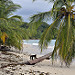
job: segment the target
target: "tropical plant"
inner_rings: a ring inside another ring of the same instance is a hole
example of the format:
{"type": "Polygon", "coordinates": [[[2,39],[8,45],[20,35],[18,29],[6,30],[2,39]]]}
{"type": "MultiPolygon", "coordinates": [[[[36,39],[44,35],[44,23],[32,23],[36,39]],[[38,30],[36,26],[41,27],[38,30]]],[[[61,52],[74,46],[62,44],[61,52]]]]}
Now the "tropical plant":
{"type": "Polygon", "coordinates": [[[13,3],[11,0],[0,0],[0,35],[1,39],[0,40],[0,45],[4,44],[3,45],[13,46],[19,49],[23,48],[22,47],[22,38],[24,37],[28,37],[25,35],[27,35],[25,30],[22,28],[21,30],[20,25],[22,24],[22,20],[21,16],[15,15],[13,17],[13,11],[14,13],[17,9],[21,8],[21,6],[13,3]]]}
{"type": "MultiPolygon", "coordinates": [[[[40,38],[42,33],[43,33],[45,29],[49,27],[49,24],[48,24],[44,22],[43,21],[39,27],[34,27],[36,26],[30,23],[25,23],[20,27],[26,28],[29,34],[29,39],[39,39],[40,38]]],[[[55,35],[56,35],[54,32],[54,37],[55,39],[55,35]]],[[[57,34],[57,31],[56,32],[57,34]]]]}
{"type": "Polygon", "coordinates": [[[67,63],[65,64],[67,65],[71,65],[69,64],[73,61],[72,60],[75,56],[75,3],[74,5],[75,1],[75,0],[45,0],[47,1],[51,1],[53,4],[53,6],[51,10],[47,12],[43,12],[35,15],[31,17],[31,22],[36,22],[48,20],[52,19],[53,21],[53,23],[45,30],[40,39],[40,42],[39,43],[42,51],[42,48],[46,48],[48,45],[48,44],[53,37],[52,34],[53,36],[53,32],[56,27],[58,30],[58,35],[56,40],[54,49],[52,53],[52,59],[54,59],[54,57],[58,55],[62,61],[63,62],[67,63]]]}

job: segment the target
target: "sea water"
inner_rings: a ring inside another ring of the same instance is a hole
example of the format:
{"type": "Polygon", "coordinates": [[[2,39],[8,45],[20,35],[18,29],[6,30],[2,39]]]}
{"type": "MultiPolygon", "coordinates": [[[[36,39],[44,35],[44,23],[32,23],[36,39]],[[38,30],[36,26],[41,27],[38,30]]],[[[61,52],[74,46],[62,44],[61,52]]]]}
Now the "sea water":
{"type": "MultiPolygon", "coordinates": [[[[39,44],[39,40],[23,40],[23,43],[26,44],[37,45],[39,44]]],[[[55,41],[57,40],[51,40],[51,43],[50,41],[49,45],[54,46],[55,45],[55,41]]]]}
{"type": "Polygon", "coordinates": [[[23,51],[24,52],[28,53],[29,54],[35,54],[44,55],[48,53],[53,51],[55,43],[56,40],[51,40],[51,41],[48,46],[47,49],[43,49],[41,53],[41,50],[39,46],[39,40],[23,40],[24,45],[25,45],[27,46],[24,46],[23,51]]]}
{"type": "MultiPolygon", "coordinates": [[[[41,50],[39,46],[39,40],[23,40],[23,42],[25,46],[23,49],[23,52],[30,54],[31,54],[44,55],[48,53],[53,51],[55,45],[55,41],[57,40],[51,40],[51,42],[49,44],[47,49],[43,49],[41,53],[41,50]]],[[[75,60],[74,58],[72,64],[74,64],[75,66],[75,60]]]]}

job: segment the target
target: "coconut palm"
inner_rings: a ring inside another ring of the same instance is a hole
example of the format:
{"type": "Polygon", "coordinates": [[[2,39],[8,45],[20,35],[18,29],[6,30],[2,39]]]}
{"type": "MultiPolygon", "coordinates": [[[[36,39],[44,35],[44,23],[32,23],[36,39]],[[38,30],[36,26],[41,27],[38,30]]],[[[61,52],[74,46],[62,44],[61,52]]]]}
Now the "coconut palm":
{"type": "Polygon", "coordinates": [[[22,40],[25,34],[26,34],[26,30],[25,32],[23,28],[21,30],[20,25],[22,24],[22,20],[21,16],[15,15],[13,17],[13,11],[14,13],[17,9],[21,8],[21,6],[13,3],[11,0],[0,0],[0,38],[1,36],[0,42],[0,46],[1,44],[6,45],[13,46],[18,48],[21,49],[22,45],[22,40]]]}
{"type": "Polygon", "coordinates": [[[52,38],[53,36],[53,31],[56,27],[58,29],[58,33],[57,38],[56,40],[54,49],[52,53],[52,59],[58,55],[62,61],[63,62],[67,63],[66,64],[66,65],[70,65],[70,62],[71,64],[73,57],[74,59],[75,53],[75,3],[74,5],[75,1],[73,0],[47,0],[45,1],[49,1],[53,2],[53,6],[51,10],[49,11],[40,13],[35,15],[31,17],[31,22],[36,22],[48,20],[52,19],[53,21],[53,23],[45,30],[40,39],[40,42],[39,43],[42,51],[42,48],[46,48],[48,45],[48,44],[52,38]]]}

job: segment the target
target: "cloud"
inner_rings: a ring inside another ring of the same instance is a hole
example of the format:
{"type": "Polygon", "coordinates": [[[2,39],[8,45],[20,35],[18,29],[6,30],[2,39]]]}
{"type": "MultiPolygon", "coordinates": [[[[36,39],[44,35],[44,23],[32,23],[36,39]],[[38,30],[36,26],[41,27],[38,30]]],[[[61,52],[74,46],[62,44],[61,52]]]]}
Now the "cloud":
{"type": "Polygon", "coordinates": [[[11,0],[15,3],[21,5],[22,8],[20,9],[16,12],[13,14],[20,15],[23,17],[24,21],[29,21],[29,19],[28,18],[33,15],[38,13],[41,12],[49,11],[52,7],[53,4],[51,3],[46,2],[48,1],[41,0],[37,0],[34,2],[31,1],[33,0],[11,0]]]}

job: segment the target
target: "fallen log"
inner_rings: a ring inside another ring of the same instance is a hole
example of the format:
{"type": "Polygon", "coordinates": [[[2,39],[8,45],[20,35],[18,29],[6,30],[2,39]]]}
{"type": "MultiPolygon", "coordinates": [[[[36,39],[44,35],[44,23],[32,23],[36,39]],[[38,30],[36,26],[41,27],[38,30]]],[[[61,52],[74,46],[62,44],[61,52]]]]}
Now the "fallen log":
{"type": "Polygon", "coordinates": [[[5,68],[11,66],[23,65],[25,65],[25,62],[21,62],[23,63],[13,63],[5,65],[0,67],[0,69],[5,68]]]}
{"type": "Polygon", "coordinates": [[[0,69],[10,66],[14,66],[21,65],[26,65],[24,64],[29,65],[33,65],[42,61],[47,58],[49,58],[52,54],[53,53],[49,53],[45,55],[36,59],[27,61],[28,62],[17,63],[13,63],[6,65],[0,67],[0,69]]]}
{"type": "Polygon", "coordinates": [[[45,55],[36,59],[32,60],[26,62],[25,64],[29,65],[33,65],[42,61],[47,58],[49,58],[52,54],[53,53],[49,53],[45,55]]]}

